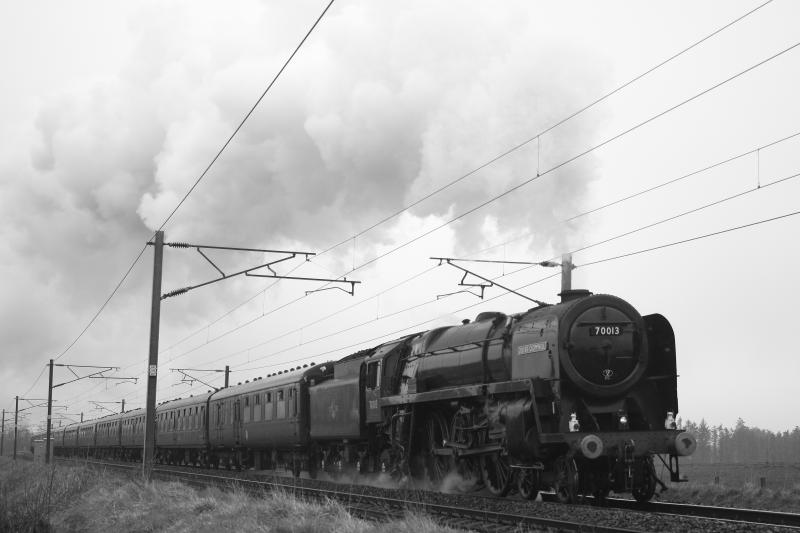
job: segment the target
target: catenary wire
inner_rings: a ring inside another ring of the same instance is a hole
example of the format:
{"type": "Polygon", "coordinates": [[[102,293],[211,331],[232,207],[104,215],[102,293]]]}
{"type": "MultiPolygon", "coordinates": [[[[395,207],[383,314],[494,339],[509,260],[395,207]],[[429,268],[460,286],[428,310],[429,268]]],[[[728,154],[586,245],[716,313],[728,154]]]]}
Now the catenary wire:
{"type": "MultiPolygon", "coordinates": [[[[780,220],[800,214],[799,210],[778,216],[728,228],[721,230],[644,249],[575,265],[575,268],[584,267],[655,251],[670,247],[724,234],[735,231],[760,225],[766,223],[780,220]]],[[[432,321],[426,320],[416,324],[356,343],[286,362],[242,369],[238,371],[252,371],[274,366],[290,364],[362,345],[377,340],[419,327],[432,321]]],[[[503,293],[490,299],[457,310],[450,313],[460,312],[468,308],[476,306],[496,298],[508,295],[503,293]]],[[[556,273],[533,283],[537,283],[560,274],[556,273]]],[[[520,290],[532,284],[529,284],[514,290],[520,290]]]]}
{"type": "Polygon", "coordinates": [[[498,194],[437,226],[353,268],[339,277],[344,277],[404,248],[409,245],[486,206],[502,198],[572,162],[618,139],[681,107],[777,58],[800,46],[800,41],[774,54],[706,89],[652,116],[621,132],[559,163],[543,172],[523,181],[499,194],[498,194]]]}
{"type": "MultiPolygon", "coordinates": [[[[557,169],[562,167],[583,156],[629,133],[690,102],[741,76],[790,51],[797,47],[800,43],[799,42],[763,60],[703,91],[663,111],[599,144],[592,147],[530,179],[524,181],[519,184],[457,216],[445,223],[416,237],[415,238],[364,263],[352,269],[348,273],[358,270],[390,254],[395,252],[453,222],[517,190],[523,186],[557,169]]],[[[181,202],[181,204],[199,182],[199,178],[181,202]]],[[[177,207],[170,215],[161,227],[163,228],[177,209],[177,207]]],[[[770,2],[768,2],[755,9],[759,9],[770,2]]],[[[349,242],[351,238],[346,240],[341,242],[349,242]]],[[[124,276],[120,283],[125,280],[124,276]]],[[[91,322],[84,331],[91,325],[91,322]]],[[[79,340],[76,339],[73,344],[79,340]]],[[[206,171],[202,174],[205,175],[206,171]]]]}
{"type": "MultiPolygon", "coordinates": [[[[800,210],[777,216],[697,236],[668,243],[661,245],[584,263],[575,266],[576,268],[589,266],[654,251],[711,237],[716,236],[766,223],[780,220],[800,214],[800,210]]],[[[278,363],[284,365],[314,358],[358,346],[407,331],[418,327],[437,319],[429,319],[401,329],[356,343],[323,352],[291,361],[278,363]]],[[[503,296],[507,296],[507,293],[502,293],[496,296],[457,310],[450,313],[457,313],[503,296]]],[[[519,290],[561,274],[556,273],[515,289],[519,290]]],[[[257,370],[278,365],[276,364],[240,369],[239,372],[257,370]]]]}
{"type": "MultiPolygon", "coordinates": [[[[782,183],[795,178],[800,174],[794,174],[761,186],[738,193],[704,205],[637,228],[602,240],[571,251],[571,253],[577,253],[618,239],[638,232],[682,217],[720,204],[766,188],[775,185],[782,183]]],[[[428,272],[437,267],[431,267],[417,274],[372,296],[338,311],[321,318],[291,331],[272,338],[249,347],[215,359],[224,359],[228,357],[249,351],[296,332],[302,330],[322,321],[337,315],[345,311],[367,302],[391,290],[428,272]]],[[[262,318],[264,314],[252,320],[209,341],[205,344],[196,347],[180,354],[168,360],[167,364],[204,346],[218,338],[238,329],[243,326],[251,323],[258,319],[262,318]]],[[[717,163],[703,169],[666,182],[667,184],[708,169],[717,166],[722,163],[717,163]]],[[[762,146],[770,146],[799,135],[798,133],[782,139],[762,146]]],[[[530,265],[507,273],[503,277],[531,268],[530,265]]],[[[752,152],[756,150],[751,150],[733,158],[730,158],[722,162],[727,162],[752,152]]],[[[646,190],[648,191],[658,189],[665,184],[661,184],[646,190]]],[[[270,311],[271,313],[284,307],[289,304],[285,304],[270,311]]],[[[641,192],[626,197],[627,200],[643,193],[641,192]]],[[[322,338],[327,338],[343,332],[342,330],[322,338]]],[[[314,339],[303,342],[304,345],[321,339],[314,339]]],[[[618,200],[605,205],[615,205],[623,200],[618,200]]],[[[411,308],[416,308],[432,302],[428,301],[411,308]]],[[[372,322],[371,320],[358,325],[360,326],[372,322]]],[[[346,331],[359,326],[354,326],[343,330],[346,331]]],[[[599,208],[595,208],[589,212],[593,212],[599,210],[599,208]]],[[[404,309],[394,314],[408,310],[404,309]]],[[[392,314],[381,317],[386,318],[392,314]]],[[[277,353],[282,353],[292,348],[277,353]]],[[[486,249],[495,248],[493,246],[486,249]]]]}
{"type": "MultiPolygon", "coordinates": [[[[750,155],[759,153],[763,150],[799,136],[800,136],[800,131],[789,135],[739,154],[711,164],[704,167],[660,183],[656,185],[639,191],[582,212],[562,220],[555,225],[548,228],[545,232],[567,223],[636,198],[684,180],[691,177],[750,155]]],[[[507,245],[532,234],[534,232],[528,231],[517,236],[488,248],[484,249],[481,253],[500,247],[507,245]]]]}
{"type": "MultiPolygon", "coordinates": [[[[536,140],[561,125],[576,117],[686,53],[699,45],[758,11],[774,0],[768,0],[722,26],[631,79],[607,93],[599,97],[541,131],[507,150],[493,157],[485,162],[439,188],[421,197],[397,211],[381,219],[350,237],[328,247],[316,255],[318,257],[339,247],[366,233],[425,201],[435,195],[458,183],[536,140]]],[[[278,282],[274,282],[217,318],[205,326],[181,339],[169,347],[172,348],[198,334],[242,306],[248,303],[274,286],[278,282]]]]}
{"type": "MultiPolygon", "coordinates": [[[[230,353],[220,357],[223,359],[234,356],[259,347],[274,341],[304,330],[309,327],[371,301],[386,293],[429,273],[439,266],[435,265],[419,272],[404,280],[382,290],[369,297],[344,307],[299,327],[242,350],[230,353]]],[[[198,349],[238,329],[237,327],[222,334],[210,340],[203,344],[186,351],[170,359],[169,362],[173,361],[198,349]]],[[[298,300],[293,300],[287,304],[269,312],[271,313],[286,306],[298,300]]],[[[244,324],[247,325],[258,319],[263,318],[264,314],[255,319],[244,324]]]]}
{"type": "MultiPolygon", "coordinates": [[[[551,229],[577,219],[654,191],[723,165],[793,138],[799,136],[800,131],[782,138],[762,145],[758,147],[717,162],[664,182],[593,208],[565,219],[554,225],[551,229]]],[[[182,353],[178,356],[169,360],[170,362],[185,354],[190,353],[208,344],[257,321],[269,314],[284,308],[305,298],[304,294],[276,308],[265,314],[258,316],[207,341],[203,344],[182,353]]],[[[530,234],[529,232],[515,238],[484,249],[475,253],[483,253],[499,246],[503,246],[530,234]]],[[[365,299],[344,309],[349,309],[370,299],[365,299]]],[[[626,234],[610,238],[606,242],[617,239],[626,234]]],[[[603,243],[594,243],[588,247],[593,247],[603,243]]],[[[646,228],[640,228],[629,233],[640,231],[646,228]]],[[[517,272],[527,268],[523,268],[513,272],[517,272]]],[[[177,346],[173,345],[170,349],[177,346]]]]}
{"type": "MultiPolygon", "coordinates": [[[[761,186],[741,192],[667,218],[574,250],[570,253],[577,253],[664,223],[743,196],[787,181],[796,177],[800,174],[794,174],[761,186]]],[[[294,330],[225,356],[216,359],[221,359],[249,351],[298,331],[302,330],[347,310],[367,302],[391,290],[428,272],[437,267],[430,268],[413,276],[366,299],[351,305],[346,308],[330,314],[294,330]]],[[[328,338],[376,321],[373,319],[362,323],[322,337],[305,341],[301,344],[307,344],[328,338]]],[[[432,303],[431,301],[427,301],[380,317],[386,318],[432,303]]],[[[294,346],[256,359],[259,360],[286,352],[298,346],[294,346]]],[[[502,275],[504,277],[528,269],[530,265],[502,275]]],[[[197,347],[171,359],[167,362],[173,361],[200,347],[197,347]]],[[[794,136],[789,136],[781,140],[784,140],[794,136]]],[[[772,143],[764,146],[776,144],[772,143]]]]}
{"type": "Polygon", "coordinates": [[[735,231],[752,227],[767,223],[784,219],[800,214],[799,210],[770,218],[713,232],[677,241],[675,241],[661,245],[601,259],[587,262],[579,265],[575,265],[576,268],[593,265],[654,251],[711,237],[720,235],[735,231]]]}
{"type": "MultiPolygon", "coordinates": [[[[717,206],[729,201],[760,191],[772,186],[784,183],[798,177],[800,173],[796,173],[761,186],[753,188],[734,194],[704,205],[700,206],[634,229],[573,250],[569,253],[578,253],[644,230],[696,213],[708,208],[717,206]]],[[[303,345],[326,339],[373,322],[375,318],[361,323],[317,338],[303,341],[303,345]]],[[[281,354],[294,349],[299,346],[292,346],[256,359],[257,360],[281,354]]],[[[230,355],[236,355],[263,345],[275,339],[271,339],[230,355]]],[[[534,264],[510,272],[496,279],[511,275],[535,266],[534,264]]],[[[395,314],[420,307],[432,301],[428,301],[400,311],[395,314]]],[[[390,315],[380,318],[386,318],[390,315]]]]}
{"type": "Polygon", "coordinates": [[[693,101],[728,83],[785,54],[800,46],[800,41],[792,45],[692,96],[601,142],[559,163],[543,172],[525,180],[477,205],[460,214],[396,247],[389,250],[361,264],[345,273],[342,277],[367,266],[403,248],[492,203],[549,174],[620,138],[693,101]]]}
{"type": "MultiPolygon", "coordinates": [[[[800,214],[800,210],[777,216],[697,236],[668,243],[661,245],[584,263],[575,266],[576,268],[589,266],[654,251],[711,237],[716,236],[766,223],[780,220],[800,214]]],[[[240,369],[240,372],[256,370],[281,365],[286,365],[299,362],[359,346],[420,327],[436,319],[430,319],[375,337],[358,342],[294,360],[280,363],[240,369]]],[[[494,297],[451,312],[450,314],[459,312],[503,296],[507,296],[507,293],[502,293],[494,297]]],[[[516,289],[520,290],[534,284],[559,275],[556,273],[516,289]]]]}
{"type": "Polygon", "coordinates": [[[660,68],[718,34],[771,3],[774,0],[768,0],[683,49],[607,93],[601,96],[536,134],[521,142],[509,149],[497,155],[461,176],[447,183],[441,187],[412,202],[408,205],[376,222],[352,236],[324,250],[320,255],[349,242],[354,239],[395,217],[454,185],[536,140],[542,136],[586,111],[660,68]]]}
{"type": "Polygon", "coordinates": [[[761,191],[771,186],[784,183],[800,176],[800,173],[796,173],[763,185],[756,186],[712,202],[680,213],[617,235],[589,245],[578,248],[569,253],[576,253],[590,249],[639,232],[688,215],[696,213],[708,208],[717,206],[729,201],[743,197],[747,195],[761,191]]]}

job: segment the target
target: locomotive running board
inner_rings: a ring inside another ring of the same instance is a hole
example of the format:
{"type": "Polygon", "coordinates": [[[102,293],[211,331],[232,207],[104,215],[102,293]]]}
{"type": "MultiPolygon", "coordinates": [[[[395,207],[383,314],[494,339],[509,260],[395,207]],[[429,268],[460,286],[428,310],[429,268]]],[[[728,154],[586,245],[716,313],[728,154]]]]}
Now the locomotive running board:
{"type": "Polygon", "coordinates": [[[531,383],[528,379],[476,385],[455,387],[425,392],[384,397],[379,399],[380,407],[396,406],[429,402],[474,397],[483,397],[488,395],[521,392],[527,392],[531,390],[531,383]]]}

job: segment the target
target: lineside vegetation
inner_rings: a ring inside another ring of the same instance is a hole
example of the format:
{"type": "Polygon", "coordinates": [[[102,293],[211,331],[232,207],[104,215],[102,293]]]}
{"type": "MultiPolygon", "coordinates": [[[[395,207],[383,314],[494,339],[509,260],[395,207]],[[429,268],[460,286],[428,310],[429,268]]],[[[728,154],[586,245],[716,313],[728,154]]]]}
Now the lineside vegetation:
{"type": "Polygon", "coordinates": [[[389,520],[378,524],[351,517],[344,505],[334,501],[318,504],[301,501],[284,492],[271,492],[258,499],[235,487],[225,491],[216,488],[200,489],[178,482],[154,481],[147,483],[115,473],[82,466],[48,466],[22,461],[13,462],[0,458],[0,532],[131,532],[210,532],[227,531],[250,532],[319,533],[345,532],[350,533],[409,533],[458,532],[439,525],[425,515],[407,514],[403,521],[389,520]]]}

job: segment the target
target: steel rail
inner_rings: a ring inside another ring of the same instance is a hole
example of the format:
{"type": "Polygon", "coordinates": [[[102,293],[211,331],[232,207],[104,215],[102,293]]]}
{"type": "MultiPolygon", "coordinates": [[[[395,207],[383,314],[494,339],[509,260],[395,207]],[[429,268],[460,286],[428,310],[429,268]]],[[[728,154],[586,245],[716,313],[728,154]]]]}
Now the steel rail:
{"type": "Polygon", "coordinates": [[[800,514],[773,511],[712,506],[666,502],[649,502],[641,504],[633,500],[610,498],[607,499],[608,507],[666,514],[732,521],[740,523],[749,523],[763,525],[771,525],[791,527],[800,529],[800,514]]]}

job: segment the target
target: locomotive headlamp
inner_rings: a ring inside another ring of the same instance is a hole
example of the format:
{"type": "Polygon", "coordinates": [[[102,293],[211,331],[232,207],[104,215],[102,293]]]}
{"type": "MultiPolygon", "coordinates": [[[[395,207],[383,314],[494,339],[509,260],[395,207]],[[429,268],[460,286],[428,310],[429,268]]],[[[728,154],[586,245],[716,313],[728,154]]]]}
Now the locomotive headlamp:
{"type": "Polygon", "coordinates": [[[665,426],[664,424],[665,429],[677,429],[677,425],[674,417],[674,413],[671,411],[669,411],[665,420],[665,426]]]}
{"type": "Polygon", "coordinates": [[[580,431],[580,424],[577,418],[577,416],[575,412],[571,413],[570,418],[568,425],[570,433],[571,432],[576,432],[580,431]]]}
{"type": "Polygon", "coordinates": [[[627,413],[623,411],[619,411],[618,414],[618,428],[621,430],[625,430],[629,429],[629,423],[627,413]]]}

